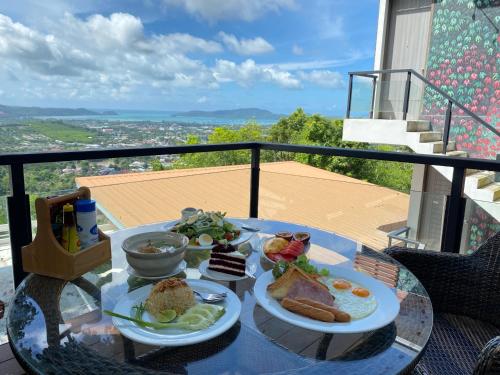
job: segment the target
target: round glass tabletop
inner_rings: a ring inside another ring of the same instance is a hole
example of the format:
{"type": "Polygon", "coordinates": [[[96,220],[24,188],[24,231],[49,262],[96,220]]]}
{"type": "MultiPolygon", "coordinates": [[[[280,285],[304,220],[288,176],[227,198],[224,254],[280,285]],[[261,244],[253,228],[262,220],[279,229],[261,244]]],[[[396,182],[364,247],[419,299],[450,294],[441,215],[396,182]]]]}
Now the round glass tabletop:
{"type": "MultiPolygon", "coordinates": [[[[130,274],[121,245],[124,239],[133,234],[161,229],[166,223],[149,225],[115,232],[111,235],[112,260],[71,282],[35,275],[28,276],[18,288],[7,313],[7,330],[11,346],[17,359],[27,371],[35,373],[116,373],[231,374],[274,374],[293,373],[322,374],[326,373],[379,374],[392,374],[412,369],[422,354],[432,329],[433,316],[431,302],[424,288],[415,276],[397,262],[352,240],[321,230],[283,222],[253,219],[237,219],[248,226],[261,229],[249,242],[252,246],[248,262],[256,264],[256,277],[273,266],[261,257],[259,248],[263,237],[281,231],[306,231],[311,233],[311,245],[307,255],[316,262],[354,268],[369,274],[385,283],[394,290],[400,302],[400,311],[395,321],[375,331],[352,334],[326,334],[297,327],[273,317],[256,303],[253,293],[255,279],[249,278],[243,280],[220,283],[232,289],[241,300],[242,309],[239,321],[222,335],[202,343],[178,347],[159,347],[140,344],[123,337],[113,325],[110,317],[104,314],[103,310],[111,310],[123,295],[142,286],[157,281],[143,279],[130,274]]],[[[187,268],[176,276],[192,279],[204,278],[197,269],[200,263],[209,258],[210,250],[188,250],[185,257],[187,268]]]]}

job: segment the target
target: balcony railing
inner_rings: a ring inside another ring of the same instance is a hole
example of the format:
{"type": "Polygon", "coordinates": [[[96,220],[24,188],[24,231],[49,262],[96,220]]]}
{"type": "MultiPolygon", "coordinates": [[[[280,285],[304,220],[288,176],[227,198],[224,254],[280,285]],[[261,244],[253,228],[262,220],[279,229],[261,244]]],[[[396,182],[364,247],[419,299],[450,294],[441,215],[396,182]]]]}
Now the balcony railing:
{"type": "Polygon", "coordinates": [[[21,248],[32,241],[29,198],[25,188],[24,169],[25,164],[103,159],[129,157],[149,156],[243,150],[251,150],[250,197],[249,216],[257,218],[259,206],[260,155],[262,150],[312,154],[327,156],[348,157],[397,162],[444,166],[453,168],[453,174],[451,191],[446,200],[445,218],[442,234],[441,251],[452,252],[459,252],[465,206],[465,200],[462,195],[466,169],[474,169],[500,172],[500,165],[499,161],[468,158],[460,158],[435,155],[423,155],[404,153],[299,145],[266,143],[260,142],[194,145],[147,148],[112,149],[85,151],[73,151],[40,153],[0,154],[0,165],[8,166],[10,170],[11,194],[7,199],[13,268],[15,286],[19,284],[26,275],[23,270],[21,248]]]}
{"type": "MultiPolygon", "coordinates": [[[[461,103],[413,69],[387,69],[370,71],[349,72],[349,79],[346,118],[350,118],[353,104],[353,80],[355,76],[371,80],[371,102],[366,109],[369,113],[369,118],[374,118],[376,111],[375,99],[378,91],[388,90],[392,84],[398,93],[391,100],[402,108],[393,108],[394,113],[401,109],[402,119],[406,120],[409,112],[412,88],[416,83],[424,85],[425,89],[417,90],[417,96],[423,96],[425,91],[434,93],[439,97],[438,103],[433,103],[436,107],[437,114],[421,113],[415,114],[420,118],[430,120],[435,131],[442,131],[444,144],[442,153],[446,154],[448,144],[452,140],[451,137],[455,137],[459,127],[468,128],[467,139],[473,133],[480,133],[484,138],[498,139],[500,132],[491,124],[461,103]],[[403,92],[398,91],[398,81],[382,81],[382,77],[403,74],[405,75],[403,92]]],[[[461,148],[474,155],[474,151],[462,146],[461,148]]],[[[486,155],[481,158],[496,158],[496,155],[486,155]]],[[[418,112],[422,111],[418,105],[418,112]]]]}

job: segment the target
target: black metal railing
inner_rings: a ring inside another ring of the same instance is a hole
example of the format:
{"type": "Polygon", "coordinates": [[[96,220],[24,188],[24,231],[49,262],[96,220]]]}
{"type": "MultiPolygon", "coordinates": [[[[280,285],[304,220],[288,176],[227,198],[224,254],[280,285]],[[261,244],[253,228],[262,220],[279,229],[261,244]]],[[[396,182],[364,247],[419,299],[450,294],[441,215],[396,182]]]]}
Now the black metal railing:
{"type": "Polygon", "coordinates": [[[372,97],[371,102],[370,119],[374,116],[375,95],[378,75],[385,74],[407,73],[406,77],[402,111],[403,120],[406,120],[408,113],[412,80],[412,76],[416,77],[444,97],[447,101],[447,107],[445,117],[443,133],[443,148],[442,153],[446,154],[449,141],[450,129],[452,117],[452,109],[453,105],[459,108],[490,131],[500,137],[500,132],[494,127],[479,116],[468,109],[454,98],[449,95],[413,69],[387,69],[383,70],[349,72],[349,79],[346,118],[350,118],[351,113],[353,76],[358,76],[372,79],[372,97]]]}
{"type": "Polygon", "coordinates": [[[29,196],[25,191],[24,170],[24,165],[53,162],[105,159],[123,157],[154,156],[160,155],[223,151],[246,150],[251,151],[250,196],[250,204],[249,217],[258,217],[259,199],[260,150],[279,151],[297,153],[314,154],[326,156],[348,157],[397,162],[444,166],[453,168],[452,186],[450,194],[447,199],[441,245],[441,251],[458,252],[460,247],[462,225],[464,220],[465,200],[462,196],[466,168],[500,172],[500,163],[495,160],[485,160],[469,158],[446,157],[439,155],[423,155],[395,152],[382,152],[378,151],[315,146],[267,143],[260,142],[213,144],[143,148],[114,149],[36,153],[0,154],[0,165],[10,167],[11,196],[7,199],[14,279],[16,287],[26,275],[23,271],[21,249],[32,241],[29,196]]]}

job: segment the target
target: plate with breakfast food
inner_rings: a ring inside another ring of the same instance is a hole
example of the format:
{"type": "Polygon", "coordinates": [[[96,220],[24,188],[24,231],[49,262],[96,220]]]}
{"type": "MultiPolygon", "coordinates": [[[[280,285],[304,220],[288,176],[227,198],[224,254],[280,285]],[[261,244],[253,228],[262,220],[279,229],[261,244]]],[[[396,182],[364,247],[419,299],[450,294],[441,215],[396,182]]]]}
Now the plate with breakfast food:
{"type": "Polygon", "coordinates": [[[189,243],[187,249],[194,250],[207,250],[212,249],[215,245],[228,243],[234,246],[241,244],[249,240],[255,234],[254,232],[242,230],[241,225],[236,221],[225,219],[226,214],[218,211],[208,211],[198,210],[194,214],[180,221],[173,226],[168,226],[166,230],[183,234],[189,238],[189,243]]]}
{"type": "Polygon", "coordinates": [[[117,303],[112,311],[104,310],[106,314],[111,315],[113,324],[124,336],[134,341],[148,345],[169,346],[182,346],[202,342],[220,335],[233,326],[238,319],[241,311],[241,302],[234,292],[219,284],[205,280],[170,278],[159,282],[154,285],[146,285],[123,296],[117,303]],[[208,304],[198,300],[193,290],[202,293],[226,293],[226,297],[221,302],[208,304]]]}
{"type": "Polygon", "coordinates": [[[367,275],[345,267],[337,266],[325,266],[320,270],[302,255],[294,262],[279,262],[275,265],[274,269],[263,274],[258,278],[254,286],[254,295],[260,305],[268,312],[278,318],[291,324],[308,329],[328,333],[354,333],[370,331],[380,328],[392,322],[398,315],[400,305],[395,293],[381,282],[367,275]]]}
{"type": "Polygon", "coordinates": [[[273,237],[267,238],[263,238],[261,244],[261,249],[263,257],[270,262],[273,263],[280,261],[292,262],[293,261],[307,250],[309,246],[310,234],[306,232],[293,232],[277,232],[273,237]]]}

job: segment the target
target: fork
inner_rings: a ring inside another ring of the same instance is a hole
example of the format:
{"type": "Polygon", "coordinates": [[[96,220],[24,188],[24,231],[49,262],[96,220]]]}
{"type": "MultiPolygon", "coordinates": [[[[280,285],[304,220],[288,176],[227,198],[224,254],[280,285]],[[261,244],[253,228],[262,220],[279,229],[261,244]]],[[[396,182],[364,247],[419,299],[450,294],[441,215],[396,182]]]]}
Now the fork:
{"type": "Polygon", "coordinates": [[[215,303],[221,301],[225,299],[227,295],[224,291],[224,293],[212,293],[198,292],[200,291],[193,290],[193,292],[199,296],[203,301],[203,302],[210,303],[215,303]]]}

